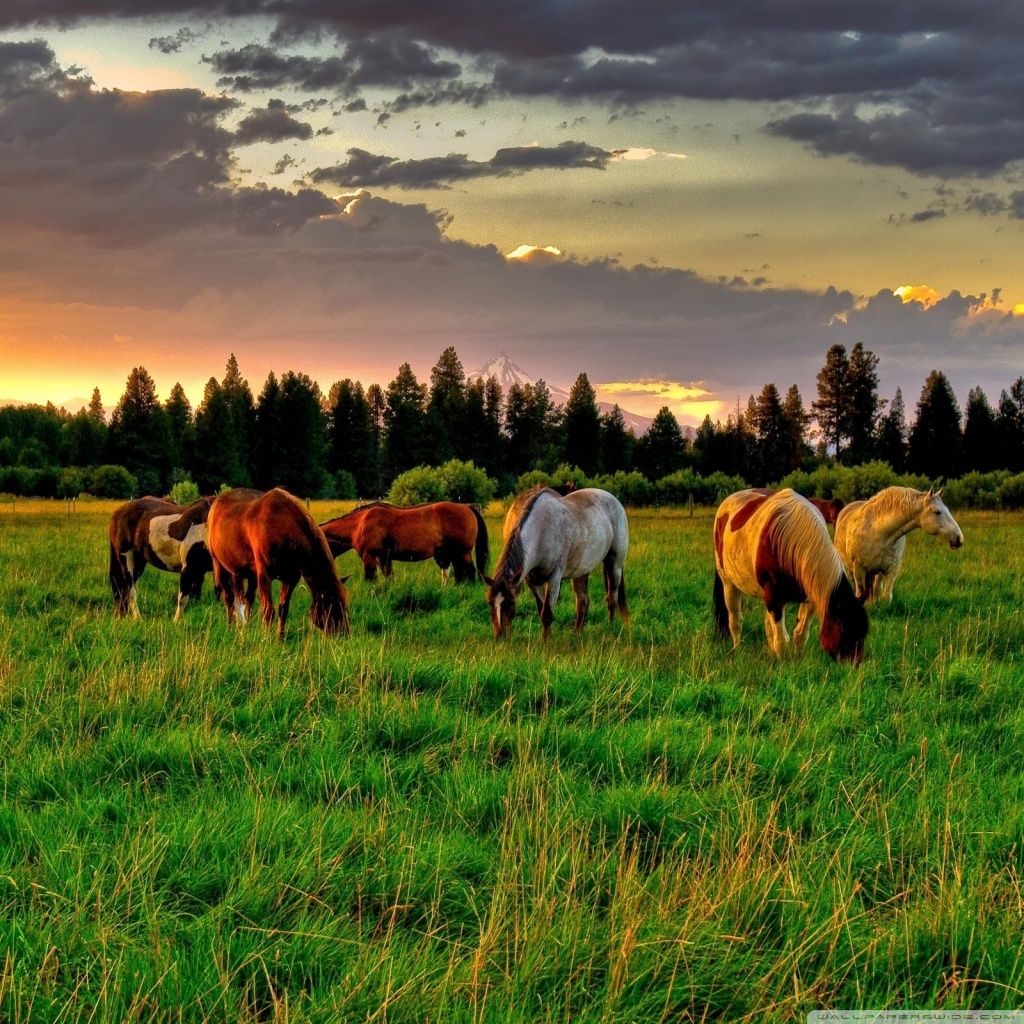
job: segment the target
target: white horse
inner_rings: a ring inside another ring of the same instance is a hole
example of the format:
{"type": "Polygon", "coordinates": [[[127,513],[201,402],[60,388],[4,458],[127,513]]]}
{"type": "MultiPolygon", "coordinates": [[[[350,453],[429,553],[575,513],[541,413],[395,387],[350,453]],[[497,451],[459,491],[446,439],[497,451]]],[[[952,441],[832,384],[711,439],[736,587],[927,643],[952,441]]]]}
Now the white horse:
{"type": "Polygon", "coordinates": [[[603,564],[609,622],[613,620],[616,606],[624,621],[629,621],[623,567],[628,548],[628,526],[624,508],[614,496],[602,489],[584,488],[563,497],[550,488],[538,487],[517,497],[505,519],[504,545],[492,578],[484,576],[495,638],[507,635],[516,612],[516,597],[525,582],[535,599],[543,628],[543,639],[548,638],[562,579],[571,579],[576,599],[575,630],[582,630],[589,606],[588,576],[599,564],[603,564]]]}
{"type": "Polygon", "coordinates": [[[907,534],[918,528],[946,540],[953,549],[962,548],[964,541],[961,529],[941,499],[941,490],[924,492],[908,487],[893,486],[884,489],[866,501],[857,501],[846,505],[838,515],[835,532],[835,545],[853,581],[857,598],[863,601],[885,598],[891,602],[894,583],[900,571],[905,551],[907,534]]]}
{"type": "Polygon", "coordinates": [[[807,500],[790,489],[767,494],[752,488],[731,494],[717,509],[714,525],[715,569],[713,604],[717,633],[725,640],[731,635],[734,647],[740,645],[744,597],[762,600],[765,608],[765,627],[769,646],[775,654],[782,655],[790,645],[784,614],[787,603],[799,604],[799,614],[791,645],[800,652],[812,617],[817,614],[821,623],[818,641],[833,659],[860,663],[868,627],[867,615],[853,592],[820,511],[807,500]]]}

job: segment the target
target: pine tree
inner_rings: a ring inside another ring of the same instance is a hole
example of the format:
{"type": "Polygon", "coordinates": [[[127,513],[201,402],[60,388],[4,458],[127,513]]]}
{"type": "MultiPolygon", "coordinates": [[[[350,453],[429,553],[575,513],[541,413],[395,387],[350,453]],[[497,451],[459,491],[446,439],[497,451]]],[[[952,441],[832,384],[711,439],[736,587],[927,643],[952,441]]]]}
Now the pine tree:
{"type": "Polygon", "coordinates": [[[1000,441],[1001,468],[1006,468],[1018,472],[1024,469],[1024,377],[1018,377],[1009,389],[1001,391],[998,413],[998,422],[1000,441]]]}
{"type": "Polygon", "coordinates": [[[933,370],[926,379],[917,407],[917,417],[910,434],[909,459],[911,470],[932,478],[953,478],[959,475],[962,449],[961,413],[951,386],[944,373],[933,370]]]}
{"type": "Polygon", "coordinates": [[[255,414],[253,396],[248,383],[241,375],[236,357],[232,352],[226,365],[225,374],[221,387],[230,412],[231,430],[224,440],[224,444],[229,444],[235,449],[231,460],[243,470],[240,476],[241,485],[248,485],[251,480],[252,445],[255,422],[255,414]]]}
{"type": "Polygon", "coordinates": [[[467,446],[468,438],[465,422],[466,402],[464,370],[454,347],[449,346],[442,352],[432,370],[426,413],[426,449],[430,454],[430,460],[435,464],[440,464],[452,458],[466,458],[469,454],[467,446]]]}
{"type": "Polygon", "coordinates": [[[205,387],[203,398],[197,410],[195,420],[195,440],[190,468],[200,491],[205,494],[216,492],[221,485],[241,486],[249,483],[249,475],[239,462],[233,434],[234,426],[230,406],[219,382],[211,376],[205,387]]]}
{"type": "Polygon", "coordinates": [[[783,405],[783,413],[785,420],[787,457],[786,462],[787,472],[799,469],[810,452],[806,439],[806,434],[811,418],[805,410],[800,392],[796,384],[792,384],[787,392],[783,405]]]}
{"type": "Polygon", "coordinates": [[[281,443],[282,434],[280,400],[281,394],[280,385],[274,372],[270,371],[255,406],[254,453],[253,475],[256,486],[264,491],[273,488],[283,479],[283,470],[285,458],[281,443]]]}
{"type": "Polygon", "coordinates": [[[595,394],[586,373],[581,373],[571,388],[564,412],[563,424],[564,436],[564,458],[569,464],[578,466],[587,475],[596,474],[600,469],[600,417],[595,394]]]}
{"type": "Polygon", "coordinates": [[[873,445],[876,429],[876,423],[881,405],[878,393],[878,377],[876,372],[879,359],[873,352],[864,348],[862,342],[857,342],[851,351],[847,369],[846,394],[847,407],[846,424],[849,440],[844,460],[850,463],[865,462],[874,456],[873,445]]]}
{"type": "Polygon", "coordinates": [[[194,426],[191,405],[180,383],[176,383],[164,405],[168,426],[170,459],[172,467],[179,469],[185,466],[194,441],[194,426]]]}
{"type": "Polygon", "coordinates": [[[963,433],[964,457],[963,467],[965,471],[975,470],[985,472],[1000,468],[1005,459],[1000,456],[1001,438],[997,418],[981,386],[976,386],[969,391],[963,433]]]}
{"type": "Polygon", "coordinates": [[[374,444],[371,407],[360,383],[346,379],[333,385],[328,398],[328,441],[327,466],[330,472],[347,471],[355,479],[358,494],[362,496],[375,496],[377,484],[376,450],[374,444]]]}
{"type": "Polygon", "coordinates": [[[655,481],[680,469],[686,464],[686,442],[676,418],[668,407],[664,406],[659,410],[647,432],[637,441],[635,455],[637,467],[650,481],[655,481]]]}
{"type": "Polygon", "coordinates": [[[605,473],[613,473],[619,471],[629,471],[633,467],[636,438],[627,426],[625,419],[619,406],[615,404],[611,411],[601,416],[601,463],[605,473]]]}
{"type": "Polygon", "coordinates": [[[97,422],[106,425],[106,415],[103,404],[99,387],[94,387],[90,401],[88,405],[88,415],[97,422]]]}
{"type": "Polygon", "coordinates": [[[395,379],[388,385],[383,416],[385,430],[383,463],[385,483],[388,483],[401,473],[423,462],[428,455],[424,445],[426,418],[425,407],[426,387],[419,383],[407,361],[399,369],[395,379]]]}
{"type": "Polygon", "coordinates": [[[316,497],[322,493],[325,483],[325,455],[327,444],[326,416],[323,411],[323,397],[318,385],[306,374],[287,370],[280,379],[280,393],[277,403],[279,419],[279,441],[282,463],[278,484],[298,496],[305,498],[316,497]]]}
{"type": "Polygon", "coordinates": [[[897,388],[888,410],[879,422],[875,446],[878,457],[886,462],[897,472],[902,472],[906,469],[907,457],[908,431],[905,416],[905,407],[901,389],[897,388]]]}
{"type": "Polygon", "coordinates": [[[112,415],[108,435],[108,461],[122,465],[137,478],[141,490],[152,493],[162,493],[168,485],[171,466],[166,418],[157,397],[154,381],[144,367],[140,366],[132,369],[126,383],[126,389],[112,415]]]}
{"type": "Polygon", "coordinates": [[[367,496],[379,496],[382,491],[382,468],[384,433],[384,419],[386,407],[386,400],[383,390],[377,383],[369,385],[366,394],[370,415],[372,463],[368,471],[367,496]]]}
{"type": "Polygon", "coordinates": [[[835,344],[828,350],[825,364],[817,375],[818,398],[812,402],[812,411],[821,432],[826,448],[831,447],[838,458],[842,448],[842,443],[848,435],[850,414],[849,391],[849,361],[844,345],[835,344]]]}
{"type": "Polygon", "coordinates": [[[777,481],[788,472],[790,457],[790,433],[777,387],[773,382],[765,385],[748,415],[749,422],[755,436],[754,457],[751,465],[756,471],[754,475],[762,484],[777,481]]]}

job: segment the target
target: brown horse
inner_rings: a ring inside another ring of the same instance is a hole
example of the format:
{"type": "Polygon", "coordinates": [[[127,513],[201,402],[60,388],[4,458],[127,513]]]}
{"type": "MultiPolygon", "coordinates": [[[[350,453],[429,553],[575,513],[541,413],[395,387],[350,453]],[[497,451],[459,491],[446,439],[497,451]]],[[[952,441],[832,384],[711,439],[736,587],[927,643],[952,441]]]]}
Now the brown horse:
{"type": "MultiPolygon", "coordinates": [[[[838,498],[826,499],[814,497],[802,496],[819,511],[825,520],[826,524],[836,526],[839,514],[844,507],[844,502],[838,498]]],[[[778,488],[751,488],[759,495],[768,496],[778,493],[778,488]]]]}
{"type": "Polygon", "coordinates": [[[208,520],[208,540],[215,580],[221,588],[230,625],[237,613],[244,623],[252,608],[255,592],[259,588],[263,620],[268,628],[274,619],[272,580],[281,580],[278,607],[278,635],[283,640],[292,591],[301,577],[312,594],[311,621],[329,635],[342,630],[349,635],[348,594],[335,569],[333,558],[324,535],[302,504],[288,492],[278,488],[265,492],[239,488],[221,494],[213,501],[208,520]]]}
{"type": "Polygon", "coordinates": [[[471,582],[486,571],[489,552],[488,532],[480,511],[471,505],[453,502],[435,502],[404,508],[384,502],[373,502],[322,524],[333,557],[355,548],[363,563],[365,580],[373,580],[378,569],[388,578],[393,574],[393,561],[419,561],[434,557],[446,579],[449,566],[453,566],[456,582],[471,582]],[[476,569],[472,562],[475,551],[476,569]]]}
{"type": "Polygon", "coordinates": [[[206,544],[206,521],[212,498],[201,498],[186,506],[180,506],[168,500],[147,496],[127,502],[116,509],[108,525],[109,548],[109,579],[114,598],[116,616],[123,617],[129,613],[140,619],[135,584],[148,564],[179,574],[179,591],[175,621],[179,620],[189,600],[200,597],[204,576],[213,568],[206,544]]]}

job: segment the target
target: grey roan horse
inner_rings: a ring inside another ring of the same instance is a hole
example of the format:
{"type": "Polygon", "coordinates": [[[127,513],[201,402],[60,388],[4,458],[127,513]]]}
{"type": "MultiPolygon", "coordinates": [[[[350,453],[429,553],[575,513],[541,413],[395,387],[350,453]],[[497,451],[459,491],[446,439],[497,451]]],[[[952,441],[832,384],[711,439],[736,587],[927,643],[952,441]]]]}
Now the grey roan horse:
{"type": "Polygon", "coordinates": [[[589,604],[588,576],[598,565],[603,564],[608,616],[611,622],[617,606],[624,621],[629,621],[623,567],[628,548],[628,525],[623,507],[613,495],[601,489],[584,488],[563,497],[550,488],[538,487],[518,496],[505,519],[504,545],[492,578],[484,576],[495,638],[507,635],[516,612],[516,598],[525,581],[536,601],[545,640],[548,636],[562,580],[571,579],[576,597],[575,630],[583,629],[589,604]]]}

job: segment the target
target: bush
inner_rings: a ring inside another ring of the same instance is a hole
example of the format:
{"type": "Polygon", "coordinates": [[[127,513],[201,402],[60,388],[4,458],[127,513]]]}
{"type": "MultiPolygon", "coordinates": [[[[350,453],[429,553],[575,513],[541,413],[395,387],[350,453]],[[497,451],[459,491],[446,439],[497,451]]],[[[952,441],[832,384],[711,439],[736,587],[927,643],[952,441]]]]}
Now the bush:
{"type": "Polygon", "coordinates": [[[118,465],[102,465],[97,467],[92,471],[88,484],[89,490],[98,497],[117,498],[129,498],[134,494],[138,493],[138,481],[125,467],[118,465]]]}
{"type": "Polygon", "coordinates": [[[337,500],[353,500],[359,497],[356,479],[349,471],[343,469],[335,473],[332,478],[333,486],[327,487],[332,493],[324,496],[337,500]]]}
{"type": "Polygon", "coordinates": [[[573,488],[577,490],[594,485],[580,468],[563,463],[551,472],[535,469],[521,475],[516,481],[514,494],[518,495],[536,486],[540,485],[557,489],[564,489],[567,484],[572,484],[573,488]]]}
{"type": "Polygon", "coordinates": [[[18,465],[20,466],[10,466],[0,469],[0,492],[8,493],[19,496],[28,496],[34,494],[37,480],[41,471],[37,469],[18,465]]]}
{"type": "Polygon", "coordinates": [[[388,500],[398,505],[409,505],[444,500],[483,504],[493,500],[497,483],[471,462],[451,460],[439,467],[420,466],[399,475],[391,485],[388,500]]]}
{"type": "Polygon", "coordinates": [[[86,475],[84,470],[76,467],[64,467],[57,476],[57,496],[64,498],[77,497],[86,487],[86,475]]]}
{"type": "Polygon", "coordinates": [[[742,478],[717,471],[707,476],[701,476],[688,467],[677,471],[657,481],[654,487],[656,502],[665,505],[686,505],[691,497],[695,504],[711,506],[719,504],[728,495],[749,485],[742,478]]]}
{"type": "Polygon", "coordinates": [[[1012,476],[1008,470],[999,470],[994,472],[984,473],[976,471],[969,472],[957,480],[951,481],[943,487],[943,498],[949,507],[961,507],[983,509],[997,509],[1000,503],[998,493],[999,487],[1012,476]]]}
{"type": "Polygon", "coordinates": [[[187,477],[176,482],[171,488],[170,493],[170,500],[176,504],[181,505],[187,505],[196,500],[200,497],[199,489],[196,483],[187,477]]]}
{"type": "Polygon", "coordinates": [[[1024,508],[1024,472],[1009,477],[1002,482],[997,489],[997,497],[1001,506],[1008,509],[1019,509],[1024,508]]]}
{"type": "Polygon", "coordinates": [[[592,485],[608,491],[617,497],[621,504],[636,507],[650,504],[654,493],[654,489],[650,482],[638,471],[627,472],[619,471],[614,474],[602,476],[593,481],[592,485]]]}

